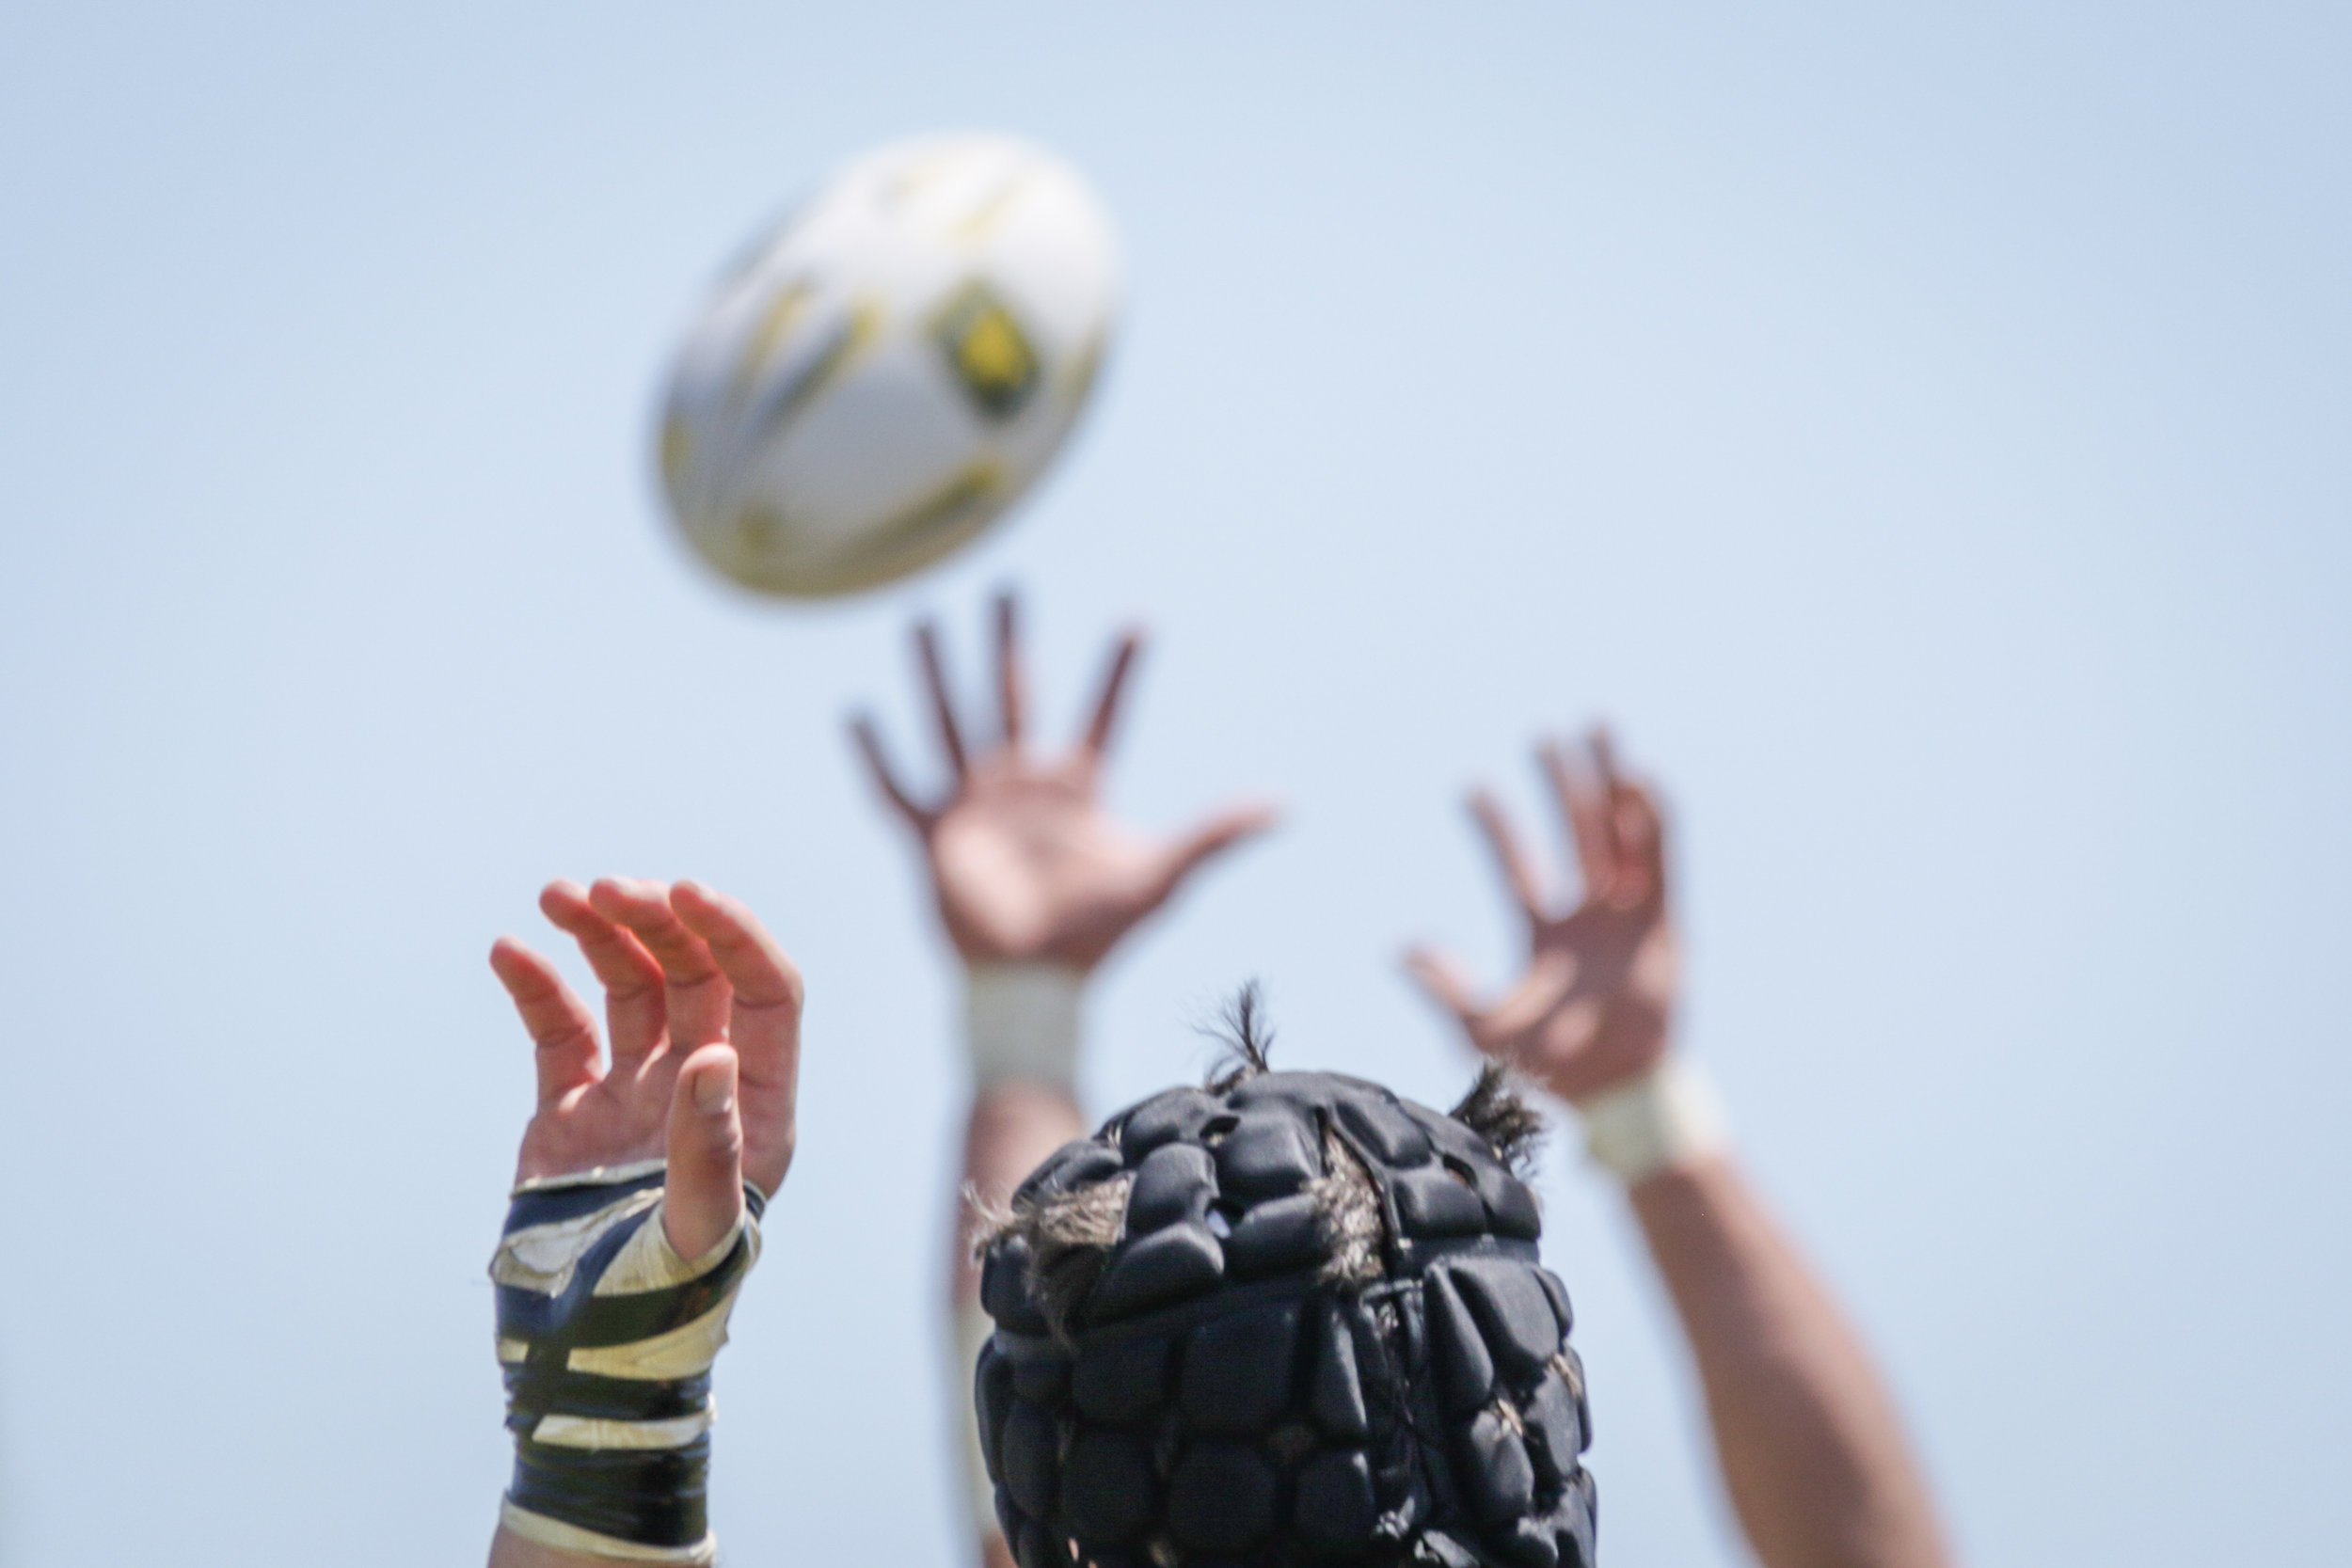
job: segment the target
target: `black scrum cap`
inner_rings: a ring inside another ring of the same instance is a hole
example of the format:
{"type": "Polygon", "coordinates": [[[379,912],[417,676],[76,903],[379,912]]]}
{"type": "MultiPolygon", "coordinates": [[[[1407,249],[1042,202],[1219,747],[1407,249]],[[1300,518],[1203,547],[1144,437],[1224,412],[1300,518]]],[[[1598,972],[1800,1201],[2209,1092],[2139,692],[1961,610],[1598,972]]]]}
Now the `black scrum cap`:
{"type": "Polygon", "coordinates": [[[1595,1495],[1581,1460],[1590,1429],[1565,1291],[1537,1261],[1538,1206],[1512,1167],[1534,1120],[1490,1074],[1451,1117],[1343,1075],[1265,1071],[1152,1097],[1051,1157],[1024,1185],[984,1256],[982,1300],[997,1327],[975,1369],[981,1436],[1000,1521],[1023,1568],[1281,1568],[1320,1563],[1438,1564],[1449,1568],[1594,1568],[1595,1495]]]}

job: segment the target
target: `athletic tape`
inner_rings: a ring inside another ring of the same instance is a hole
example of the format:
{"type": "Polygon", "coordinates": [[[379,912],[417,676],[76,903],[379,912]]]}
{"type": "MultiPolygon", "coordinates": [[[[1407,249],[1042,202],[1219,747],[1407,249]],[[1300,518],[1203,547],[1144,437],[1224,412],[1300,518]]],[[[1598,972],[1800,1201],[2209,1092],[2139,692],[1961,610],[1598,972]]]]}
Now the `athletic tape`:
{"type": "Polygon", "coordinates": [[[1728,1120],[1711,1079],[1697,1066],[1669,1053],[1645,1073],[1577,1105],[1585,1125],[1587,1154],[1630,1187],[1666,1169],[1720,1150],[1728,1143],[1728,1120]]]}
{"type": "Polygon", "coordinates": [[[712,1406],[708,1380],[740,1283],[757,1257],[763,1196],[747,1182],[745,1210],[733,1229],[698,1259],[681,1259],[671,1245],[663,1225],[663,1163],[656,1160],[524,1182],[515,1191],[490,1272],[497,1294],[497,1345],[516,1447],[515,1479],[501,1508],[501,1525],[512,1533],[557,1549],[625,1561],[703,1565],[715,1557],[706,1494],[712,1406]]]}
{"type": "Polygon", "coordinates": [[[976,1088],[984,1088],[1011,1081],[1030,1082],[1067,1091],[1073,1085],[1079,1045],[1079,1016],[1084,974],[1057,964],[973,964],[965,970],[965,1024],[976,1088]]]}

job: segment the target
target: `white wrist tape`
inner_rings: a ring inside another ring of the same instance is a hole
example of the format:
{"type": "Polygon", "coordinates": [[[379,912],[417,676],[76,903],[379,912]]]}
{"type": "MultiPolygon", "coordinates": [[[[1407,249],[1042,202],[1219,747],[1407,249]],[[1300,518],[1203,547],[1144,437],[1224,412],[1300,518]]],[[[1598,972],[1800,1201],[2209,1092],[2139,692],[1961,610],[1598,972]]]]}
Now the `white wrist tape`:
{"type": "Polygon", "coordinates": [[[976,1086],[984,1088],[1009,1081],[1027,1081],[1068,1091],[1074,1083],[1079,1042],[1079,1009],[1085,976],[1079,972],[1057,964],[973,964],[965,970],[966,1035],[976,1086]]]}
{"type": "Polygon", "coordinates": [[[1584,1122],[1588,1155],[1629,1187],[1671,1166],[1687,1164],[1727,1146],[1728,1120],[1712,1081],[1696,1066],[1670,1053],[1645,1073],[1577,1105],[1584,1122]]]}

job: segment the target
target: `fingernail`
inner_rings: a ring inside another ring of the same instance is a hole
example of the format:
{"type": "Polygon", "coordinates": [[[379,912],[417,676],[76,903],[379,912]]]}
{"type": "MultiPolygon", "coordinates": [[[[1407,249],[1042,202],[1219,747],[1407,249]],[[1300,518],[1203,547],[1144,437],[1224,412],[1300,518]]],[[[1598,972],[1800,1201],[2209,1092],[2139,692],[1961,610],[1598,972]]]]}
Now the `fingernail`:
{"type": "Polygon", "coordinates": [[[731,1109],[733,1102],[733,1075],[719,1071],[707,1071],[696,1078],[693,1092],[696,1108],[703,1113],[714,1116],[723,1115],[731,1109]]]}

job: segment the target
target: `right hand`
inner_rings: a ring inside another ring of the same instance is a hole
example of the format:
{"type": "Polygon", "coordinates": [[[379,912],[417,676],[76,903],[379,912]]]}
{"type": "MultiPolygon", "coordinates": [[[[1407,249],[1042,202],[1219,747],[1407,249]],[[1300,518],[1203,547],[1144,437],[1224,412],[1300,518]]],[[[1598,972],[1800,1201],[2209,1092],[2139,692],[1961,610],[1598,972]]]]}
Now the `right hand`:
{"type": "Polygon", "coordinates": [[[1656,1066],[1668,1049],[1678,967],[1677,945],[1668,913],[1661,814],[1649,788],[1618,775],[1608,734],[1596,728],[1579,757],[1554,740],[1537,753],[1577,850],[1583,888],[1581,901],[1560,913],[1548,902],[1537,872],[1491,792],[1476,789],[1469,801],[1528,926],[1530,956],[1524,974],[1497,1002],[1481,1006],[1459,964],[1425,947],[1408,952],[1406,966],[1436,1001],[1455,1018],[1475,1048],[1571,1101],[1586,1101],[1656,1066]]]}
{"type": "Polygon", "coordinates": [[[853,736],[878,787],[923,846],[936,903],[949,939],[966,963],[1048,963],[1084,973],[1099,962],[1123,936],[1168,900],[1192,873],[1215,856],[1270,826],[1275,813],[1262,803],[1232,806],[1170,841],[1136,835],[1107,814],[1100,803],[1100,774],[1123,690],[1142,640],[1125,633],[1113,653],[1088,732],[1066,754],[1045,758],[1025,749],[1025,689],[1019,665],[1016,604],[1009,594],[995,602],[999,721],[993,743],[971,744],[949,694],[935,627],[927,621],[915,629],[916,645],[951,779],[945,798],[924,804],[899,781],[869,715],[854,720],[853,736]]]}
{"type": "Polygon", "coordinates": [[[562,879],[544,889],[539,905],[548,920],[574,939],[606,991],[609,1057],[600,1047],[596,1021],[548,959],[509,936],[495,942],[490,960],[535,1044],[538,1099],[518,1152],[518,1181],[661,1157],[667,1164],[663,1216],[670,1244],[684,1259],[700,1258],[729,1234],[741,1212],[744,1180],[772,1198],[792,1158],[803,984],[796,968],[741,903],[696,885],[607,878],[586,890],[562,879]]]}

